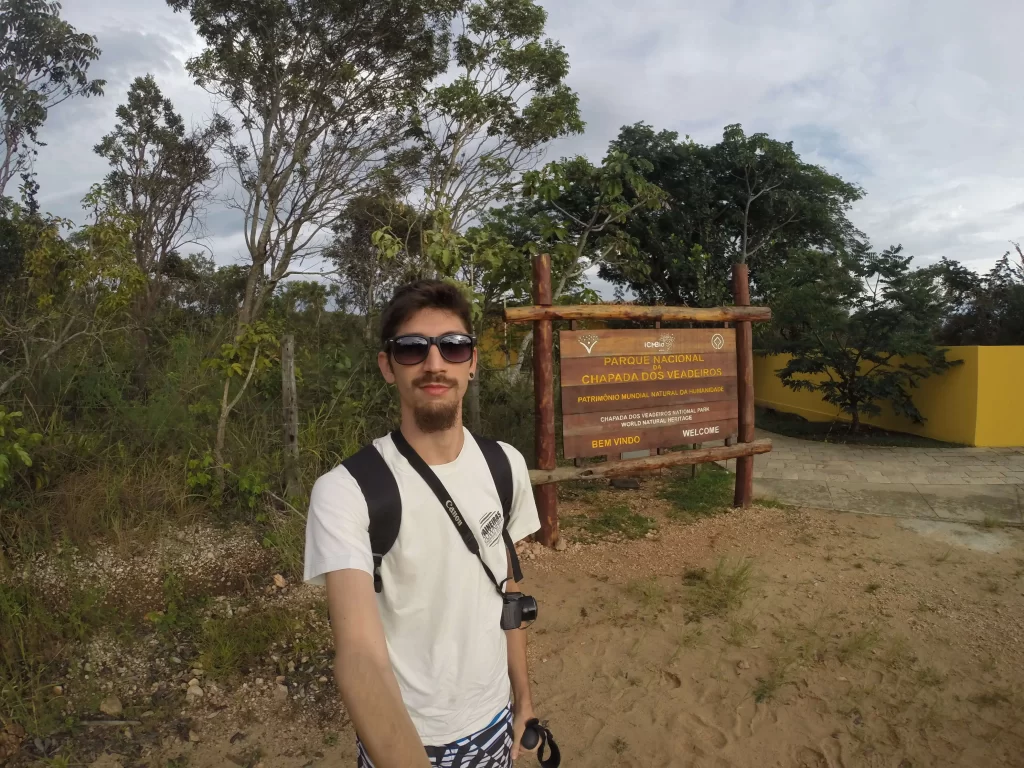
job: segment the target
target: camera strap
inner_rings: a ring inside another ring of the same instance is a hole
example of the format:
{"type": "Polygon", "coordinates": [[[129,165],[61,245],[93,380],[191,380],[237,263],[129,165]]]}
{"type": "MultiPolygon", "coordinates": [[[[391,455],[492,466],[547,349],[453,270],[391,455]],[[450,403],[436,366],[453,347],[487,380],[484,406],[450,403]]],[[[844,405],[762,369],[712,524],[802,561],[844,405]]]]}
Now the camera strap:
{"type": "MultiPolygon", "coordinates": [[[[482,557],[478,541],[442,482],[404,437],[399,430],[393,430],[391,437],[396,447],[431,489],[441,504],[469,551],[478,558],[485,572],[499,594],[504,598],[503,582],[499,583],[482,557]]],[[[514,545],[509,556],[516,559],[514,545]]],[[[513,569],[514,576],[518,568],[513,569]]]]}

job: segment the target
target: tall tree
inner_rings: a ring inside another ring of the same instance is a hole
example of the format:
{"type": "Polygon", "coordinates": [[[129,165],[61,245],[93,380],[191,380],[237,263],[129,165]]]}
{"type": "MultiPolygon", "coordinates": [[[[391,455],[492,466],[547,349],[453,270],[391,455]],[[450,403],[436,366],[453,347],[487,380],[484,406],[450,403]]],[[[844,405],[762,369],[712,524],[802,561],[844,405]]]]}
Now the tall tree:
{"type": "Polygon", "coordinates": [[[1013,243],[1014,251],[1008,252],[983,276],[956,262],[944,259],[932,269],[942,287],[949,306],[938,336],[943,343],[954,345],[1024,345],[1024,251],[1019,244],[1013,243]]]}
{"type": "Polygon", "coordinates": [[[367,339],[372,339],[375,319],[398,285],[422,267],[421,239],[424,228],[431,228],[431,222],[412,206],[389,195],[378,193],[356,197],[350,202],[335,228],[335,236],[323,255],[334,266],[339,282],[339,294],[348,310],[364,318],[364,331],[367,339]],[[385,231],[402,243],[402,248],[388,252],[374,245],[375,233],[385,231]]]}
{"type": "MultiPolygon", "coordinates": [[[[552,296],[556,303],[570,290],[582,285],[586,270],[595,265],[618,264],[637,257],[636,246],[623,227],[639,212],[657,210],[664,202],[664,192],[645,178],[644,173],[651,170],[649,163],[612,149],[598,167],[581,156],[547,164],[543,169],[525,173],[518,212],[513,206],[488,218],[491,229],[512,226],[535,234],[523,247],[524,254],[531,255],[543,249],[551,254],[553,275],[552,296]]],[[[514,379],[521,375],[521,367],[532,340],[532,333],[522,339],[517,362],[510,375],[514,379]]],[[[519,285],[529,285],[530,259],[515,262],[521,265],[519,285]]],[[[506,268],[496,272],[505,281],[512,277],[506,268]]]]}
{"type": "Polygon", "coordinates": [[[803,162],[790,143],[774,140],[764,134],[745,135],[739,125],[727,126],[720,144],[704,146],[670,131],[655,132],[649,125],[626,126],[611,147],[650,164],[646,179],[664,189],[669,199],[663,208],[635,216],[625,229],[637,244],[637,257],[603,266],[601,276],[633,291],[646,303],[691,304],[721,303],[728,295],[729,276],[732,263],[748,263],[757,293],[766,298],[760,278],[783,260],[790,250],[810,248],[834,252],[847,249],[861,237],[846,217],[849,206],[863,195],[860,189],[819,167],[803,162]]]}
{"type": "Polygon", "coordinates": [[[455,20],[456,36],[452,44],[449,77],[429,91],[415,112],[413,133],[420,138],[424,155],[424,201],[427,208],[447,211],[450,228],[460,232],[495,200],[509,196],[518,175],[534,167],[548,142],[560,136],[582,132],[584,125],[579,115],[578,97],[564,82],[569,70],[568,56],[561,45],[543,37],[548,13],[532,0],[482,0],[462,3],[455,20]]]}
{"type": "MultiPolygon", "coordinates": [[[[236,339],[246,339],[275,288],[303,258],[322,252],[327,235],[350,199],[386,167],[392,152],[406,136],[410,108],[427,83],[445,69],[452,8],[446,0],[231,0],[167,0],[172,9],[189,13],[207,47],[186,66],[198,84],[223,101],[237,130],[223,143],[235,175],[237,193],[231,202],[242,214],[249,265],[245,290],[238,313],[236,339]]],[[[215,450],[220,480],[226,419],[252,377],[246,376],[237,395],[230,401],[231,375],[225,377],[215,450]]],[[[267,334],[251,332],[259,337],[252,360],[266,352],[267,334]]]]}
{"type": "Polygon", "coordinates": [[[95,152],[109,161],[113,168],[104,182],[112,197],[136,223],[132,238],[136,262],[148,282],[135,310],[142,328],[156,307],[164,289],[163,268],[169,256],[196,242],[202,234],[201,214],[216,182],[216,169],[210,153],[215,142],[228,134],[229,126],[223,119],[215,120],[207,127],[187,133],[184,121],[162,93],[153,76],[135,78],[128,92],[127,102],[117,108],[117,126],[95,146],[95,152]]]}
{"type": "Polygon", "coordinates": [[[3,45],[0,51],[0,130],[3,146],[0,162],[0,196],[4,196],[6,187],[13,177],[28,171],[40,143],[38,135],[51,109],[72,97],[102,95],[104,80],[88,78],[88,69],[101,53],[93,36],[77,32],[73,26],[60,18],[61,4],[47,0],[0,0],[0,32],[3,36],[3,45]]]}
{"type": "Polygon", "coordinates": [[[917,423],[924,421],[910,394],[922,379],[941,373],[957,363],[946,360],[946,351],[935,344],[935,336],[944,311],[944,302],[930,269],[910,269],[911,258],[903,256],[899,245],[876,255],[862,247],[847,255],[808,250],[797,252],[775,270],[773,281],[778,287],[773,305],[773,330],[766,351],[791,357],[777,373],[784,385],[792,389],[819,392],[824,401],[836,406],[851,417],[851,432],[859,429],[862,416],[881,413],[880,403],[888,403],[895,413],[917,423]]]}

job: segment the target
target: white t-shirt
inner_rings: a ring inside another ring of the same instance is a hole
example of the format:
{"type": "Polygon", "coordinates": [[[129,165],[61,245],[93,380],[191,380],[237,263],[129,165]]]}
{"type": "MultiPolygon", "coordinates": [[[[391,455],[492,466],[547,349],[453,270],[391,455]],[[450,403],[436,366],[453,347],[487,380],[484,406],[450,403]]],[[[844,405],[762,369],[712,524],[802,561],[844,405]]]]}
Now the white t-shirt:
{"type": "MultiPolygon", "coordinates": [[[[405,704],[424,745],[445,745],[485,728],[510,700],[505,632],[500,627],[502,601],[477,558],[471,554],[433,492],[399,452],[389,436],[373,441],[397,480],[402,502],[402,521],[397,541],[381,563],[383,590],[377,596],[390,658],[405,704]]],[[[341,464],[318,479],[312,491],[306,531],[305,581],[323,585],[325,573],[352,568],[373,573],[367,504],[354,478],[341,464]]],[[[481,554],[499,581],[507,576],[507,556],[501,533],[501,503],[485,459],[472,435],[466,429],[464,447],[455,462],[431,467],[444,485],[480,543],[481,554]]],[[[508,532],[515,542],[539,530],[539,519],[524,457],[512,447],[500,442],[511,464],[515,492],[508,532]]]]}

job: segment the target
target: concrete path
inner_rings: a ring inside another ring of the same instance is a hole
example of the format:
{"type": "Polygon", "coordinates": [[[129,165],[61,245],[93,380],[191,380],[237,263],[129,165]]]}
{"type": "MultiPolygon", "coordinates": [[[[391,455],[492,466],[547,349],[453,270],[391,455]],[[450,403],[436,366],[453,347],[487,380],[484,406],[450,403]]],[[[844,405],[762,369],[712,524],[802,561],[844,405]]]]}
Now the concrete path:
{"type": "MultiPolygon", "coordinates": [[[[1024,525],[1024,448],[900,448],[837,445],[797,439],[758,430],[758,436],[773,439],[773,453],[755,457],[755,495],[803,506],[885,515],[974,523],[1024,525]]],[[[735,460],[730,460],[726,466],[734,472],[735,460]]]]}

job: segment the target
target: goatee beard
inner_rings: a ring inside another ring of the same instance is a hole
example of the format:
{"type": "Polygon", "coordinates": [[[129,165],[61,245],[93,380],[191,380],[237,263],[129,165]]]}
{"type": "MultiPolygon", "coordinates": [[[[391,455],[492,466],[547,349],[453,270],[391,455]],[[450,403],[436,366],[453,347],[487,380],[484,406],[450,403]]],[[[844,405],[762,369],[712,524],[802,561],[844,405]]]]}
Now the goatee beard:
{"type": "Polygon", "coordinates": [[[424,433],[434,433],[448,430],[454,428],[460,413],[460,403],[457,401],[448,403],[440,403],[430,406],[415,407],[413,414],[417,428],[424,433]]]}

